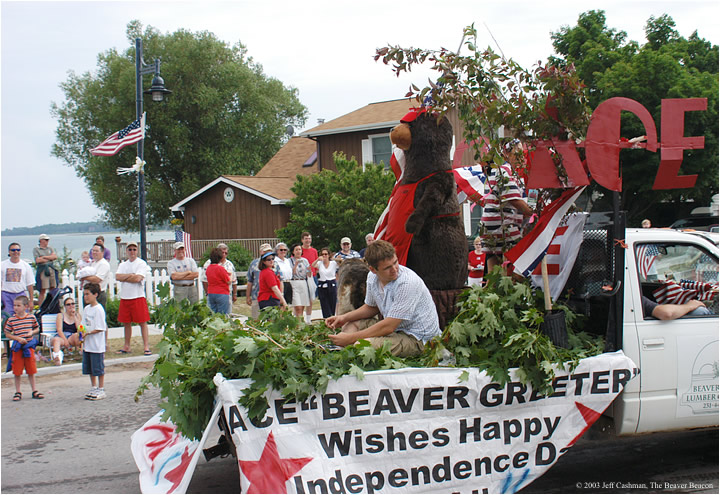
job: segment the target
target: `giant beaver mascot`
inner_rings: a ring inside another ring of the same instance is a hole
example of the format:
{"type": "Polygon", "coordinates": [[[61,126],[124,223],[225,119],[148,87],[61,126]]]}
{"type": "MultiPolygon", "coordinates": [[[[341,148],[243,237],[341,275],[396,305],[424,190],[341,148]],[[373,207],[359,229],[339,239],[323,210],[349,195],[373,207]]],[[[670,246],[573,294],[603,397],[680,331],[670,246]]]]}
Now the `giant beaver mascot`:
{"type": "Polygon", "coordinates": [[[423,108],[411,110],[390,133],[391,142],[404,151],[404,163],[399,167],[394,167],[398,180],[389,202],[386,214],[387,227],[380,237],[395,245],[400,262],[413,270],[420,276],[431,291],[464,288],[467,278],[467,243],[461,219],[455,180],[451,170],[450,152],[453,136],[452,126],[446,117],[439,117],[423,108]]]}

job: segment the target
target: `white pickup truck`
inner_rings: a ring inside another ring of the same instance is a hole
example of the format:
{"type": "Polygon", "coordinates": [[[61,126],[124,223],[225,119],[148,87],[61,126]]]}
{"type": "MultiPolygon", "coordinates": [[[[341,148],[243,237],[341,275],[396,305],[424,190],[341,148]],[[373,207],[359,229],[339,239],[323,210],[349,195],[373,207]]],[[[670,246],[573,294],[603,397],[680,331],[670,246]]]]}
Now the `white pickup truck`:
{"type": "Polygon", "coordinates": [[[606,351],[622,350],[640,369],[639,377],[631,381],[605,414],[613,419],[615,432],[620,435],[701,427],[717,426],[720,394],[718,383],[718,296],[705,302],[711,314],[699,316],[689,314],[678,319],[662,321],[643,313],[642,296],[653,298],[653,292],[669,280],[701,282],[718,285],[718,233],[713,233],[664,229],[625,229],[622,243],[613,232],[612,222],[607,222],[605,230],[586,227],[584,242],[567,286],[573,288],[575,309],[590,316],[590,326],[595,325],[595,332],[606,335],[606,351]],[[602,286],[607,286],[612,279],[616,281],[612,295],[603,294],[602,286]],[[619,260],[618,267],[614,266],[614,259],[619,260]]]}

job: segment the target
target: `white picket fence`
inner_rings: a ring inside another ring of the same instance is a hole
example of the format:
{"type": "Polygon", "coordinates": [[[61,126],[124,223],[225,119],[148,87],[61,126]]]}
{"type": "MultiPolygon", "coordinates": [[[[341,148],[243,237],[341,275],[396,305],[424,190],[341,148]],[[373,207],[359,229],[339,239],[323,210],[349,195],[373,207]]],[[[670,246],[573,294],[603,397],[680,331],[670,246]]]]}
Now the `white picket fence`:
{"type": "MultiPolygon", "coordinates": [[[[147,271],[144,283],[145,287],[146,299],[151,306],[160,304],[160,299],[157,295],[156,290],[159,284],[170,282],[170,278],[166,270],[161,270],[147,271]]],[[[70,274],[67,270],[63,270],[61,277],[61,287],[71,287],[73,290],[72,294],[80,310],[84,304],[81,290],[80,289],[80,281],[76,279],[74,274],[70,274]]],[[[115,278],[115,274],[110,271],[110,280],[108,284],[107,295],[108,300],[119,297],[119,282],[115,278]]],[[[203,269],[199,268],[200,273],[196,285],[199,300],[204,297],[202,285],[199,281],[203,275],[203,269]]],[[[171,295],[174,295],[174,286],[170,283],[171,295]]]]}

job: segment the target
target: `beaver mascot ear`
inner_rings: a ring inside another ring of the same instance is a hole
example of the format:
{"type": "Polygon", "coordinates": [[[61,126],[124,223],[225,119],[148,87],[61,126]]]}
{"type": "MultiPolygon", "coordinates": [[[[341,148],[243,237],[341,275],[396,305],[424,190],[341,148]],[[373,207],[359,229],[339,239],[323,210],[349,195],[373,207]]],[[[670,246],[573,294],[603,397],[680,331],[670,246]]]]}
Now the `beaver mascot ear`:
{"type": "Polygon", "coordinates": [[[404,151],[406,151],[410,149],[412,138],[411,134],[410,127],[407,123],[401,123],[391,130],[390,137],[391,142],[404,151]]]}

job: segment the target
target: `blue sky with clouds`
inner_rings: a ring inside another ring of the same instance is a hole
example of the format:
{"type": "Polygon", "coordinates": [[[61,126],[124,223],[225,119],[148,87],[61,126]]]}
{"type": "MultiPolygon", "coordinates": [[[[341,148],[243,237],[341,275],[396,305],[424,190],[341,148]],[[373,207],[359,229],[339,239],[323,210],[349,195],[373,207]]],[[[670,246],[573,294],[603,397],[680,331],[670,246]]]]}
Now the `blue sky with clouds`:
{"type": "MultiPolygon", "coordinates": [[[[207,30],[231,44],[242,42],[256,62],[261,63],[266,73],[297,89],[310,114],[306,129],[315,126],[319,118],[330,120],[372,102],[403,97],[410,83],[425,85],[429,73],[415,70],[410,76],[396,78],[388,68],[372,60],[375,48],[389,44],[423,47],[457,49],[464,26],[474,22],[484,44],[497,48],[485,27],[489,28],[504,53],[527,67],[553,53],[549,34],[564,25],[574,25],[580,13],[593,9],[605,9],[608,26],[627,32],[630,39],[644,42],[644,24],[651,15],[671,14],[681,35],[688,37],[696,28],[701,36],[718,45],[720,5],[718,1],[574,1],[570,2],[447,0],[442,2],[421,0],[348,2],[344,1],[206,1],[0,1],[1,127],[1,228],[94,220],[100,215],[83,183],[69,166],[50,155],[57,125],[50,114],[50,102],[63,103],[59,85],[71,70],[80,73],[96,70],[97,55],[113,47],[121,51],[132,45],[125,37],[126,24],[133,19],[167,33],[181,28],[193,31],[207,30]]],[[[128,167],[134,160],[134,154],[128,153],[128,167]]],[[[145,60],[152,60],[153,54],[145,53],[145,60]]],[[[172,80],[165,83],[172,90],[172,80]]]]}

